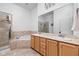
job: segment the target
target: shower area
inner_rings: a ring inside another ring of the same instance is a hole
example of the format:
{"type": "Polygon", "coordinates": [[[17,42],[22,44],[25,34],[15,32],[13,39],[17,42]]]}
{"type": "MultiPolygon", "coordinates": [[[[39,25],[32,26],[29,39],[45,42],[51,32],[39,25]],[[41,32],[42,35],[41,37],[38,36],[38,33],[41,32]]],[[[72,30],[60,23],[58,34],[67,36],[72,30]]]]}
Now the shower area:
{"type": "Polygon", "coordinates": [[[0,11],[0,51],[2,47],[8,46],[9,42],[9,40],[11,37],[11,23],[10,14],[0,11]]]}

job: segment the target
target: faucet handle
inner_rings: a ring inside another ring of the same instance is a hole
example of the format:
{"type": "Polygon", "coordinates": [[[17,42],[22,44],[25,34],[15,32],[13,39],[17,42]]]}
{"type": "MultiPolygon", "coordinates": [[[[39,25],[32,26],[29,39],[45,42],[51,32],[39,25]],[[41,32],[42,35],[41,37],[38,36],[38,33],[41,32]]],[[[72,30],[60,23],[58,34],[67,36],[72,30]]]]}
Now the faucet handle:
{"type": "Polygon", "coordinates": [[[61,31],[59,31],[59,34],[61,34],[61,31]]]}

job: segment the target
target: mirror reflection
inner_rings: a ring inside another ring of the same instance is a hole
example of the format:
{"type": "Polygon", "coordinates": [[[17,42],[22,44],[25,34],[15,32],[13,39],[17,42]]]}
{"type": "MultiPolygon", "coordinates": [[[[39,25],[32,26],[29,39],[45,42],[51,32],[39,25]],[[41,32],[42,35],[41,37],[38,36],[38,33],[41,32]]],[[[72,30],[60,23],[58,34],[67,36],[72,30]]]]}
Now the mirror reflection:
{"type": "Polygon", "coordinates": [[[72,36],[73,32],[72,30],[73,22],[73,10],[74,10],[73,6],[74,8],[73,4],[69,4],[64,6],[60,8],[59,8],[47,13],[40,16],[39,15],[38,21],[39,19],[38,24],[38,30],[39,32],[52,33],[59,33],[60,32],[64,34],[71,34],[72,36]]]}

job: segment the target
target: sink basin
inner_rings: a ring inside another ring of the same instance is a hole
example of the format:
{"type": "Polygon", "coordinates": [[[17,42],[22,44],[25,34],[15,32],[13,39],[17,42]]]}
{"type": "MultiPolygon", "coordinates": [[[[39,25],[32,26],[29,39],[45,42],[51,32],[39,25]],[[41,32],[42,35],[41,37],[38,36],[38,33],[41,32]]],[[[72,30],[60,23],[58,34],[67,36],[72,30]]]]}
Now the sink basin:
{"type": "Polygon", "coordinates": [[[66,35],[60,34],[52,34],[50,35],[49,33],[49,36],[55,37],[59,37],[64,38],[65,36],[66,35]]]}
{"type": "Polygon", "coordinates": [[[43,35],[47,37],[58,39],[63,40],[67,40],[71,41],[72,39],[67,37],[63,34],[57,34],[45,33],[40,33],[38,34],[43,35]]]}
{"type": "Polygon", "coordinates": [[[64,38],[64,35],[60,34],[57,36],[60,37],[64,38]]]}
{"type": "Polygon", "coordinates": [[[73,39],[66,37],[64,36],[66,35],[60,34],[56,35],[51,36],[59,39],[67,40],[71,41],[73,39]]]}
{"type": "Polygon", "coordinates": [[[41,35],[52,37],[58,37],[63,38],[66,37],[62,34],[57,34],[45,33],[38,33],[41,35]]]}

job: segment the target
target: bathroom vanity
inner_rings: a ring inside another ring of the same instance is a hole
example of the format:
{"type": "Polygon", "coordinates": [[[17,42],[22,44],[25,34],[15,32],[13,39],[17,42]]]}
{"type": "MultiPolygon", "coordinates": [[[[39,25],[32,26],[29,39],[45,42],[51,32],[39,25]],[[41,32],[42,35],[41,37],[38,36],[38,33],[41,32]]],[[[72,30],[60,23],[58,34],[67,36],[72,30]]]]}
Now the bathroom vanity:
{"type": "Polygon", "coordinates": [[[79,54],[79,38],[75,37],[71,38],[73,37],[60,37],[57,35],[51,34],[47,33],[49,34],[32,34],[31,37],[31,48],[38,52],[39,53],[44,56],[78,56],[79,54]]]}

